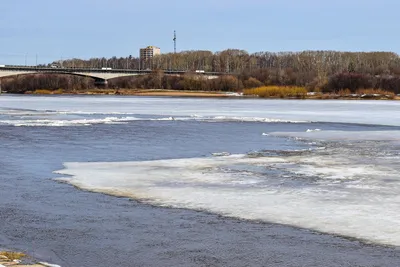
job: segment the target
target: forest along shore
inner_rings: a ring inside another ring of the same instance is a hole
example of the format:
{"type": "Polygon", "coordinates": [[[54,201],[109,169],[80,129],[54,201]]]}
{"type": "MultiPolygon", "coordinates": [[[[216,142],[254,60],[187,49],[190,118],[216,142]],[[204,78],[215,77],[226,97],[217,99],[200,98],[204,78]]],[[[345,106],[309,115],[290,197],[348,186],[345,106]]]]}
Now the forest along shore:
{"type": "MultiPolygon", "coordinates": [[[[341,91],[346,92],[350,95],[357,95],[359,90],[374,90],[383,91],[396,95],[400,94],[400,56],[391,52],[350,52],[328,51],[276,52],[259,52],[251,54],[243,50],[231,49],[220,52],[202,51],[187,51],[156,56],[144,65],[140,63],[140,59],[132,57],[118,58],[67,59],[50,63],[46,67],[54,65],[64,68],[73,68],[102,69],[105,61],[111,70],[152,70],[146,74],[120,77],[107,80],[107,86],[111,89],[127,88],[181,90],[212,92],[216,91],[227,92],[241,92],[248,89],[263,87],[299,87],[304,88],[309,92],[320,92],[324,94],[341,95],[341,91]],[[201,73],[217,73],[221,76],[211,78],[201,73]],[[184,74],[176,75],[168,74],[171,70],[178,71],[184,74]]],[[[51,91],[56,91],[60,89],[67,92],[96,90],[98,85],[93,77],[85,77],[65,74],[47,73],[34,73],[25,75],[17,75],[1,78],[2,90],[11,93],[17,93],[21,94],[43,89],[51,91]]],[[[361,93],[362,96],[370,93],[361,93]]]]}

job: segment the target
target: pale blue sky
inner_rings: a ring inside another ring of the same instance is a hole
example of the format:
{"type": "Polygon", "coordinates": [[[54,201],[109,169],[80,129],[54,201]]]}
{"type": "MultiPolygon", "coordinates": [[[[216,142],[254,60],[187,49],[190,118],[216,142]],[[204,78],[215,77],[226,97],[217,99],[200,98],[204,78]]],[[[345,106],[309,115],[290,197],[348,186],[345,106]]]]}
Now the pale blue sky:
{"type": "Polygon", "coordinates": [[[400,52],[400,15],[400,1],[392,0],[373,1],[369,0],[248,0],[244,1],[232,0],[157,0],[150,1],[137,0],[0,0],[0,64],[24,64],[26,56],[29,65],[35,65],[37,53],[39,63],[74,57],[81,58],[138,55],[139,48],[149,45],[159,46],[163,52],[173,52],[173,30],[177,31],[178,39],[177,50],[204,50],[219,51],[229,48],[243,49],[250,52],[267,51],[332,50],[367,51],[389,51],[400,52]]]}

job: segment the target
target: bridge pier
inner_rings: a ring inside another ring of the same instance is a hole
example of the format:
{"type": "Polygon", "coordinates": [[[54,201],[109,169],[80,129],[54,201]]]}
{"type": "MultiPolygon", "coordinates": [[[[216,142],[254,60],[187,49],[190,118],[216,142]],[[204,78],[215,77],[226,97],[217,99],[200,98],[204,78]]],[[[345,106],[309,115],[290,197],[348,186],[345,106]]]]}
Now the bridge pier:
{"type": "Polygon", "coordinates": [[[108,82],[108,81],[104,79],[96,78],[94,83],[96,87],[101,88],[107,88],[108,82]]]}

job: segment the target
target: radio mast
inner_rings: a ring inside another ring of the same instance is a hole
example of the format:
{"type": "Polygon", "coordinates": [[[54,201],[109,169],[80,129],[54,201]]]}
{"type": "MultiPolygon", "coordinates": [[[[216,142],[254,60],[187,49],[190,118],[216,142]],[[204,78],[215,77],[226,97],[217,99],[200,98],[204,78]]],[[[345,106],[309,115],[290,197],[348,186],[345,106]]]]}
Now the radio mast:
{"type": "Polygon", "coordinates": [[[174,53],[176,53],[176,40],[177,40],[176,36],[176,32],[174,29],[174,39],[173,37],[174,45],[174,53]]]}

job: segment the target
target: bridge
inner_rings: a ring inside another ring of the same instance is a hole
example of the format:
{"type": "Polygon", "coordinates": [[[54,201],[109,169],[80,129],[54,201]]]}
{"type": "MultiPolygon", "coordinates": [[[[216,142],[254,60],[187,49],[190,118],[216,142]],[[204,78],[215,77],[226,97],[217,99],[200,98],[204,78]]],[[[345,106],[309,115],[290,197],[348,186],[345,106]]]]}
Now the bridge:
{"type": "MultiPolygon", "coordinates": [[[[107,85],[109,79],[129,76],[144,75],[149,74],[154,71],[149,69],[143,70],[128,69],[94,68],[71,68],[49,67],[27,66],[18,66],[0,65],[0,78],[21,75],[42,73],[47,74],[64,74],[81,76],[86,77],[90,77],[95,79],[95,84],[100,85],[107,85]]],[[[203,77],[207,79],[214,79],[226,74],[228,73],[210,72],[194,72],[195,75],[203,77]]],[[[183,75],[189,71],[162,70],[165,75],[178,76],[183,75]]]]}

